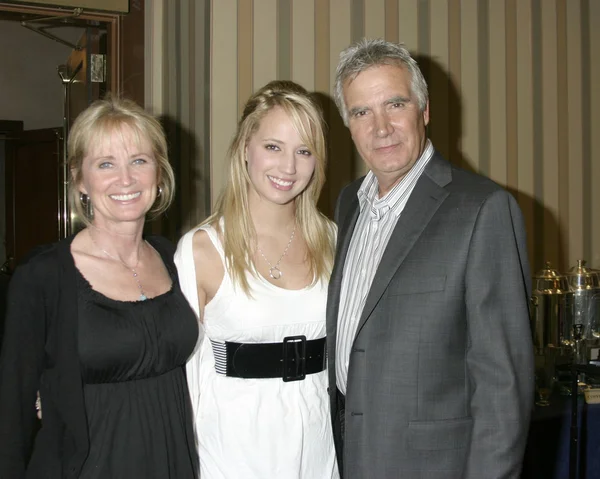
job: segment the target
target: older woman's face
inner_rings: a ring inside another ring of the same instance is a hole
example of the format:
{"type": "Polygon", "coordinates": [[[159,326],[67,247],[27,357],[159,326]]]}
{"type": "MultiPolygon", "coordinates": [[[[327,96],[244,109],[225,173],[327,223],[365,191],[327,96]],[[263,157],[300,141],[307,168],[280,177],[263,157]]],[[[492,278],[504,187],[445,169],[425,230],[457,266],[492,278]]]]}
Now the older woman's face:
{"type": "Polygon", "coordinates": [[[157,193],[157,165],[150,142],[144,137],[139,137],[127,126],[125,125],[91,145],[82,163],[79,190],[89,196],[94,209],[94,225],[99,226],[107,226],[111,223],[134,222],[142,222],[155,201],[157,193]]]}

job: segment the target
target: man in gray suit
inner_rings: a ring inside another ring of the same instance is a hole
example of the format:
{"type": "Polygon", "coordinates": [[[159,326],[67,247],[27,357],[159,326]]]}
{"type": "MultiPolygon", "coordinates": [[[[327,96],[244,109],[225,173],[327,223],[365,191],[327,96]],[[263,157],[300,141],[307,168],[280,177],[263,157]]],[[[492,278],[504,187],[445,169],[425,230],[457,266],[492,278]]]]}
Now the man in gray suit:
{"type": "Polygon", "coordinates": [[[429,113],[427,86],[419,68],[404,46],[379,40],[363,40],[342,52],[336,75],[335,100],[369,173],[340,192],[335,217],[339,228],[337,256],[329,288],[327,326],[331,405],[338,459],[344,478],[468,479],[519,478],[533,398],[533,353],[528,317],[530,278],[523,221],[518,205],[511,195],[488,179],[452,166],[436,151],[426,136],[429,113]]]}

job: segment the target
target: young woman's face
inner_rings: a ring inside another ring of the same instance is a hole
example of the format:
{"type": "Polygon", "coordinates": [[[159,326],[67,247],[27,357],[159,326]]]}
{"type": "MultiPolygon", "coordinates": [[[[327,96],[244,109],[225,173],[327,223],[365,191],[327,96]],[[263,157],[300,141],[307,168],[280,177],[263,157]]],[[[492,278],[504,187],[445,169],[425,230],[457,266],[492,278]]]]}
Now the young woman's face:
{"type": "Polygon", "coordinates": [[[257,131],[251,138],[246,148],[246,157],[248,172],[251,182],[249,194],[250,198],[260,199],[283,205],[294,201],[309,185],[314,172],[316,160],[315,156],[303,142],[291,119],[281,107],[275,107],[263,117],[257,131]]]}

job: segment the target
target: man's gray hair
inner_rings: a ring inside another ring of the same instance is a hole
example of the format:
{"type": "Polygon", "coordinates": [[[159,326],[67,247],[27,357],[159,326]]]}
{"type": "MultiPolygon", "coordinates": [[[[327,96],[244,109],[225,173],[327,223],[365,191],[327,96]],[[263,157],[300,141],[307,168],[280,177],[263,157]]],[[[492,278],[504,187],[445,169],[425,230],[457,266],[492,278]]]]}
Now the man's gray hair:
{"type": "Polygon", "coordinates": [[[428,91],[427,84],[417,63],[404,45],[383,40],[364,38],[340,52],[340,59],[336,71],[334,91],[334,100],[339,110],[345,125],[348,126],[348,112],[343,95],[343,87],[347,80],[353,80],[357,75],[373,66],[388,65],[393,65],[405,67],[411,75],[411,92],[415,97],[421,112],[426,109],[428,98],[428,91]]]}

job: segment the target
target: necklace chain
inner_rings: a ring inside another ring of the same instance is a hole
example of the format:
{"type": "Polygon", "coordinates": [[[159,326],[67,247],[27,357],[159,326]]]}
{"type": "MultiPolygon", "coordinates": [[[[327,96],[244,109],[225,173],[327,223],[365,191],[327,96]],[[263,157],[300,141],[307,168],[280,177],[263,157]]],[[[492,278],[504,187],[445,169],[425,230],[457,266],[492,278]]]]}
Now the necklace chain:
{"type": "Polygon", "coordinates": [[[294,224],[293,230],[289,240],[282,254],[274,266],[264,254],[257,242],[257,248],[259,252],[269,266],[269,274],[272,279],[276,280],[280,279],[283,275],[283,273],[279,267],[279,265],[282,260],[286,255],[294,238],[296,229],[296,224],[294,224]]]}
{"type": "Polygon", "coordinates": [[[135,280],[140,293],[138,300],[140,301],[144,301],[148,299],[144,291],[140,281],[139,276],[137,272],[137,268],[139,264],[140,256],[138,247],[138,259],[135,266],[131,267],[118,257],[112,255],[104,249],[99,246],[94,239],[90,232],[89,234],[90,238],[95,246],[102,251],[105,255],[113,260],[118,262],[122,264],[126,268],[132,272],[134,280],[135,280]]]}

